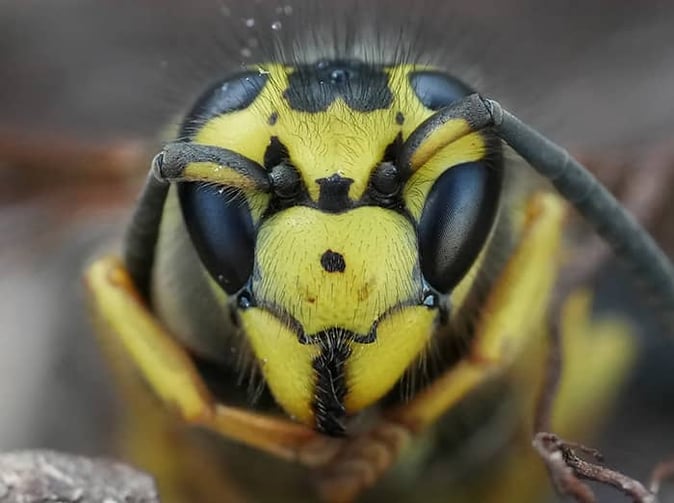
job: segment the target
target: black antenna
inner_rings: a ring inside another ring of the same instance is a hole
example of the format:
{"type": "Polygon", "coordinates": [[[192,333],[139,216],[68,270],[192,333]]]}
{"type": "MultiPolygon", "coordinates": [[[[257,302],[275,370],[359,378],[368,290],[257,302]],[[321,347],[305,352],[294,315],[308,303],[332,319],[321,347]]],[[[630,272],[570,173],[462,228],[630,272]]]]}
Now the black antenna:
{"type": "Polygon", "coordinates": [[[129,226],[126,233],[123,252],[124,262],[134,284],[146,302],[150,296],[151,271],[155,255],[155,248],[159,235],[164,206],[170,184],[158,179],[151,170],[147,178],[129,226]]]}
{"type": "MultiPolygon", "coordinates": [[[[166,144],[164,148],[152,161],[152,171],[159,180],[170,182],[187,181],[197,181],[185,178],[184,171],[188,165],[194,163],[210,163],[242,176],[248,188],[263,192],[271,191],[271,184],[267,171],[258,163],[234,151],[215,146],[180,142],[166,144]]],[[[235,182],[232,186],[239,186],[235,182]]]]}
{"type": "Polygon", "coordinates": [[[671,261],[650,235],[605,187],[582,165],[571,156],[566,150],[554,143],[507,111],[495,100],[483,100],[492,117],[494,131],[521,155],[537,171],[551,181],[560,194],[566,198],[610,246],[618,257],[623,258],[656,297],[655,302],[664,308],[667,316],[674,316],[674,268],[671,261]]]}
{"type": "Polygon", "coordinates": [[[179,182],[187,179],[184,174],[185,169],[189,164],[201,162],[212,163],[238,176],[238,180],[233,180],[233,186],[242,185],[252,189],[267,192],[271,190],[270,177],[261,165],[233,151],[214,146],[177,142],[167,144],[162,151],[153,158],[149,174],[127,231],[124,248],[124,262],[134,283],[144,299],[149,300],[151,272],[165,203],[171,182],[179,182]]]}
{"type": "Polygon", "coordinates": [[[520,120],[501,106],[498,102],[473,94],[437,112],[418,127],[405,142],[401,155],[401,168],[409,171],[419,167],[414,159],[418,149],[422,160],[430,154],[423,143],[431,136],[437,138],[438,132],[447,125],[447,144],[467,134],[489,128],[507,143],[538,172],[550,181],[561,195],[567,199],[596,231],[611,247],[617,256],[625,260],[656,297],[655,301],[670,321],[674,318],[674,268],[670,260],[644,228],[637,221],[594,176],[565,150],[520,120]],[[456,118],[465,121],[457,127],[456,118]]]}

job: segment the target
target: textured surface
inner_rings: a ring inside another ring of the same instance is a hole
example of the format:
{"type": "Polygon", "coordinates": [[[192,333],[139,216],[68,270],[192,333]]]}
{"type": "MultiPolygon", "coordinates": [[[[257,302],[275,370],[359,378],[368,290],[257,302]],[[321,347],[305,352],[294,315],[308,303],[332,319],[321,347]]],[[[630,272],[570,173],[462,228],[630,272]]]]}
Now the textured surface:
{"type": "Polygon", "coordinates": [[[61,454],[49,451],[26,451],[0,455],[0,503],[42,503],[50,501],[62,503],[158,503],[159,499],[152,478],[127,466],[103,460],[95,460],[61,454]]]}
{"type": "MultiPolygon", "coordinates": [[[[155,2],[132,0],[19,0],[0,3],[0,128],[21,131],[35,139],[46,133],[86,143],[129,136],[153,141],[210,81],[255,58],[254,38],[268,36],[274,31],[268,19],[282,21],[281,33],[291,32],[303,23],[298,2],[198,1],[165,0],[160,7],[155,2]],[[255,9],[267,12],[262,19],[251,14],[255,9]]],[[[93,187],[68,180],[65,167],[46,165],[20,177],[0,158],[0,323],[0,451],[39,446],[93,454],[106,452],[111,414],[104,373],[86,317],[79,277],[84,263],[99,250],[112,250],[151,159],[149,155],[123,184],[93,187]]],[[[531,122],[567,145],[615,155],[622,163],[621,147],[648,148],[650,142],[674,137],[674,47],[670,28],[674,23],[674,6],[671,2],[591,1],[580,7],[564,2],[510,1],[479,1],[455,3],[456,16],[441,30],[441,18],[422,34],[426,43],[444,49],[450,67],[531,122]]],[[[654,462],[673,451],[674,387],[671,381],[672,343],[643,337],[646,352],[619,409],[599,444],[612,464],[644,480],[654,462]]],[[[639,303],[628,280],[611,276],[604,289],[607,298],[618,296],[621,307],[631,308],[639,303]]],[[[398,9],[410,21],[432,22],[444,0],[425,0],[412,10],[398,9]]],[[[622,167],[628,175],[622,186],[633,186],[641,172],[639,156],[622,167]]],[[[672,235],[671,210],[662,217],[663,229],[672,235]]]]}

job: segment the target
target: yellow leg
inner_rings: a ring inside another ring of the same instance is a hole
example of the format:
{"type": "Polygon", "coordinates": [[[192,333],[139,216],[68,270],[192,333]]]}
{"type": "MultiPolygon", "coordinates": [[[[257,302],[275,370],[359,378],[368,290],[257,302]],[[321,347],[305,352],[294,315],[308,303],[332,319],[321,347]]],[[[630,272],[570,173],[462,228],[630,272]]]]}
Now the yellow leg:
{"type": "Polygon", "coordinates": [[[177,415],[170,414],[147,386],[142,386],[138,374],[130,361],[121,359],[113,350],[109,356],[113,359],[111,367],[114,375],[115,390],[125,409],[115,424],[114,441],[115,453],[127,461],[151,474],[157,483],[162,503],[245,503],[251,500],[245,486],[233,476],[230,466],[222,460],[217,451],[209,448],[213,442],[211,438],[184,426],[177,415]]]}
{"type": "Polygon", "coordinates": [[[332,443],[312,430],[289,421],[265,416],[215,402],[186,352],[172,338],[152,315],[136,292],[129,276],[120,260],[114,257],[106,257],[95,262],[86,273],[85,281],[91,295],[94,313],[132,361],[158,397],[165,403],[172,406],[186,422],[207,428],[224,436],[288,460],[297,460],[306,464],[319,464],[333,452],[329,448],[332,443]]]}

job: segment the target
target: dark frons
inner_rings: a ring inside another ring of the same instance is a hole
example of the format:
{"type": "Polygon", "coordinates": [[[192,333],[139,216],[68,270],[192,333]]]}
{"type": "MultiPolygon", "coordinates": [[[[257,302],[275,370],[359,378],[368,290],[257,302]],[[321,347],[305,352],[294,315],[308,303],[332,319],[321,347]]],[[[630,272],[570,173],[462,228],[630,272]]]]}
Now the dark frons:
{"type": "Polygon", "coordinates": [[[301,65],[296,67],[288,77],[289,86],[283,94],[291,109],[306,112],[315,113],[325,111],[337,98],[341,98],[351,109],[362,112],[370,112],[376,110],[389,108],[393,100],[393,95],[389,87],[388,76],[382,67],[354,60],[344,60],[328,61],[324,60],[312,65],[301,65]]]}

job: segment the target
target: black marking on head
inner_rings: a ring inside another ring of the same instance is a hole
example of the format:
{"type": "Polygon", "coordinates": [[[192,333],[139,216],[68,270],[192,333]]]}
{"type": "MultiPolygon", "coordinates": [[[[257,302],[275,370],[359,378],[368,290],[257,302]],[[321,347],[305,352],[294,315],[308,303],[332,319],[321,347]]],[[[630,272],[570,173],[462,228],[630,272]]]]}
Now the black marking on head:
{"type": "Polygon", "coordinates": [[[289,155],[287,147],[281,142],[277,136],[271,136],[270,142],[265,151],[263,163],[264,167],[269,171],[276,166],[289,159],[289,155]]]}
{"type": "Polygon", "coordinates": [[[337,272],[344,272],[346,265],[345,260],[342,254],[335,252],[331,250],[327,250],[321,257],[320,261],[322,266],[325,271],[330,273],[337,272]]]}
{"type": "Polygon", "coordinates": [[[471,88],[461,81],[442,72],[429,70],[423,71],[413,72],[409,74],[409,81],[417,96],[423,105],[432,110],[437,110],[475,92],[471,88]]]}
{"type": "Polygon", "coordinates": [[[278,119],[278,111],[277,113],[276,111],[271,113],[268,119],[268,124],[271,126],[275,125],[278,119]]]}
{"type": "Polygon", "coordinates": [[[321,332],[316,335],[321,352],[313,361],[313,368],[316,374],[316,383],[312,408],[314,412],[316,430],[331,436],[343,436],[345,432],[344,420],[346,416],[344,401],[347,391],[345,371],[345,364],[351,353],[350,342],[353,338],[353,334],[342,329],[332,328],[321,332]]]}
{"type": "Polygon", "coordinates": [[[396,122],[398,125],[402,125],[404,123],[405,119],[404,115],[402,112],[398,111],[395,118],[396,122]]]}
{"type": "Polygon", "coordinates": [[[336,173],[328,177],[315,180],[320,186],[319,191],[318,208],[328,212],[339,212],[347,210],[353,206],[352,202],[349,198],[348,194],[350,186],[354,180],[350,178],[345,178],[336,173]]]}
{"type": "Polygon", "coordinates": [[[386,109],[390,107],[393,100],[393,95],[388,85],[388,76],[381,66],[370,65],[358,60],[337,60],[331,61],[323,60],[313,65],[298,65],[288,77],[288,87],[283,94],[291,109],[299,111],[314,113],[324,111],[338,98],[342,98],[351,109],[362,112],[369,112],[379,109],[386,109]]]}
{"type": "Polygon", "coordinates": [[[402,133],[398,133],[393,141],[386,147],[382,161],[391,163],[396,164],[401,150],[404,142],[403,141],[402,133]]]}
{"type": "Polygon", "coordinates": [[[255,71],[246,71],[232,76],[215,84],[200,96],[183,122],[179,134],[180,138],[192,139],[194,134],[203,123],[214,117],[247,108],[257,98],[267,82],[269,75],[255,71]]]}

